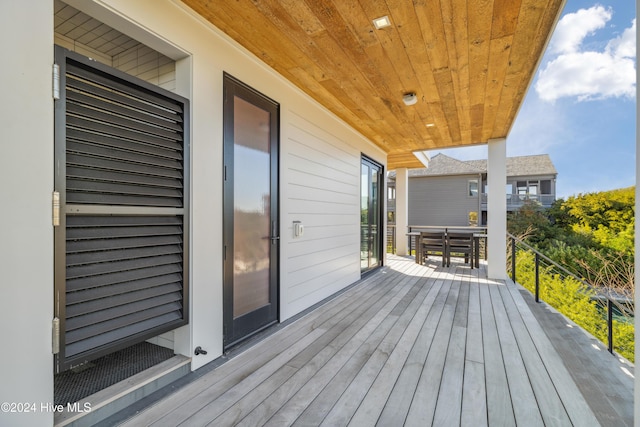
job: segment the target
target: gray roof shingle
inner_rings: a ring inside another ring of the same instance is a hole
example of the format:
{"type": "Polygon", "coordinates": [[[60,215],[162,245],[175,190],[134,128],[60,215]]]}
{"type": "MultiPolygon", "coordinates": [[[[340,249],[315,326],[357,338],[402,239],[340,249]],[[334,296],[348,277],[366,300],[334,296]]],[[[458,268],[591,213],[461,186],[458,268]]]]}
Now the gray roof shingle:
{"type": "MultiPolygon", "coordinates": [[[[483,173],[487,173],[487,159],[479,160],[461,161],[440,153],[431,158],[428,168],[416,169],[409,170],[409,177],[432,176],[457,175],[469,175],[483,173]]],[[[510,157],[507,158],[507,176],[550,175],[557,175],[557,171],[548,154],[536,155],[510,157]]],[[[395,174],[393,170],[390,177],[394,178],[395,174]]]]}

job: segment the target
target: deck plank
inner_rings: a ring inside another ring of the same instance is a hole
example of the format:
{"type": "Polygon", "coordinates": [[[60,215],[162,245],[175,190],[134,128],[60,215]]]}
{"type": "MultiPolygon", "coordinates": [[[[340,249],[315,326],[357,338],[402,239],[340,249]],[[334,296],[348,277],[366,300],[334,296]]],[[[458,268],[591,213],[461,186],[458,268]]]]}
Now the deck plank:
{"type": "Polygon", "coordinates": [[[599,423],[596,417],[563,364],[561,359],[532,313],[513,282],[506,288],[510,291],[511,296],[536,347],[550,376],[553,380],[554,385],[571,420],[574,425],[582,425],[597,426],[599,423]]]}
{"type": "Polygon", "coordinates": [[[357,409],[348,424],[355,426],[375,425],[410,354],[426,321],[429,314],[434,308],[437,296],[442,286],[442,280],[435,281],[424,284],[429,287],[429,291],[416,314],[412,319],[400,341],[391,354],[357,409]]]}
{"type": "Polygon", "coordinates": [[[511,426],[516,425],[511,402],[510,391],[507,380],[503,359],[502,350],[499,339],[488,284],[484,284],[480,289],[483,345],[485,366],[485,372],[488,424],[492,426],[500,425],[511,426]]]}
{"type": "Polygon", "coordinates": [[[326,333],[323,337],[286,364],[299,369],[284,385],[269,396],[252,410],[239,424],[249,426],[263,424],[285,403],[299,391],[306,383],[312,377],[343,347],[349,342],[353,337],[372,317],[378,313],[385,301],[376,294],[370,299],[376,303],[366,306],[362,306],[326,333]]]}
{"type": "Polygon", "coordinates": [[[477,271],[475,275],[470,279],[469,290],[467,333],[467,339],[465,355],[465,366],[463,382],[463,391],[461,414],[461,425],[466,426],[472,425],[480,427],[488,425],[487,416],[484,357],[483,352],[480,300],[480,294],[477,271]]]}
{"type": "Polygon", "coordinates": [[[300,416],[293,425],[320,425],[345,391],[356,379],[367,362],[374,354],[376,349],[390,332],[400,317],[400,313],[407,307],[420,289],[416,280],[409,291],[399,300],[392,310],[385,314],[385,317],[379,326],[375,328],[366,340],[343,365],[313,401],[300,416]]]}
{"type": "MultiPolygon", "coordinates": [[[[388,265],[319,307],[239,352],[230,354],[229,360],[125,422],[125,426],[151,425],[162,426],[235,425],[244,426],[323,425],[330,426],[471,425],[475,426],[548,425],[599,425],[592,409],[603,406],[585,399],[573,380],[586,373],[568,374],[576,363],[564,363],[517,287],[512,282],[486,279],[486,263],[473,270],[459,260],[447,268],[417,265],[412,258],[389,256],[388,265]]],[[[603,387],[588,393],[592,400],[609,387],[603,387]]],[[[566,329],[561,334],[583,333],[566,329]]],[[[632,410],[621,405],[619,412],[632,410]]]]}
{"type": "Polygon", "coordinates": [[[423,303],[430,288],[426,286],[424,281],[418,281],[414,287],[417,291],[402,313],[394,313],[400,316],[391,329],[353,380],[320,425],[330,427],[338,425],[345,425],[349,422],[392,353],[397,348],[402,352],[402,347],[397,345],[423,303]]]}
{"type": "Polygon", "coordinates": [[[506,285],[490,285],[489,289],[501,347],[516,422],[518,426],[545,426],[538,406],[534,404],[536,400],[523,359],[524,355],[519,348],[504,305],[510,303],[503,300],[500,291],[506,285]]]}
{"type": "Polygon", "coordinates": [[[407,415],[424,366],[436,332],[445,304],[449,291],[444,275],[440,275],[438,281],[440,288],[434,302],[434,307],[430,311],[393,388],[376,425],[387,426],[396,424],[400,425],[404,423],[407,415]]]}
{"type": "MultiPolygon", "coordinates": [[[[213,400],[227,389],[239,382],[244,377],[249,375],[288,346],[301,339],[313,330],[338,319],[349,310],[356,310],[360,304],[374,303],[379,301],[380,296],[378,292],[384,293],[390,290],[389,285],[402,278],[400,271],[391,270],[388,277],[371,277],[361,283],[365,286],[352,289],[344,293],[325,307],[327,310],[316,310],[296,323],[279,332],[278,337],[280,341],[278,346],[271,345],[267,340],[258,344],[252,349],[241,354],[224,364],[225,369],[218,369],[183,388],[180,393],[173,394],[166,399],[162,407],[156,405],[149,408],[136,418],[134,424],[124,423],[124,426],[151,425],[167,425],[176,424],[183,421],[185,416],[181,413],[190,414],[198,410],[206,403],[213,400]],[[201,406],[194,405],[194,400],[200,400],[201,406]],[[165,408],[172,408],[170,412],[166,412],[165,408]],[[367,289],[371,292],[367,299],[367,289]]],[[[408,264],[409,269],[414,267],[408,264]]]]}
{"type": "MultiPolygon", "coordinates": [[[[523,360],[529,375],[532,388],[535,394],[537,403],[544,421],[546,425],[567,425],[571,424],[569,417],[555,388],[552,378],[544,367],[544,363],[538,351],[532,338],[529,334],[521,315],[517,308],[513,303],[505,302],[505,307],[511,326],[515,332],[517,342],[521,353],[525,356],[523,360]]],[[[503,294],[504,301],[508,301],[510,294],[508,289],[505,287],[500,289],[503,294]]]]}
{"type": "Polygon", "coordinates": [[[406,426],[424,426],[432,423],[444,368],[451,334],[460,286],[460,281],[453,281],[431,346],[412,401],[405,422],[406,426]]]}
{"type": "MultiPolygon", "coordinates": [[[[376,315],[353,336],[353,337],[295,394],[295,398],[288,401],[267,421],[266,425],[279,426],[293,424],[296,420],[307,408],[327,385],[344,365],[379,327],[387,315],[395,306],[399,300],[395,299],[386,303],[383,307],[376,311],[376,315]]],[[[407,278],[399,284],[399,286],[409,279],[407,278]]]]}

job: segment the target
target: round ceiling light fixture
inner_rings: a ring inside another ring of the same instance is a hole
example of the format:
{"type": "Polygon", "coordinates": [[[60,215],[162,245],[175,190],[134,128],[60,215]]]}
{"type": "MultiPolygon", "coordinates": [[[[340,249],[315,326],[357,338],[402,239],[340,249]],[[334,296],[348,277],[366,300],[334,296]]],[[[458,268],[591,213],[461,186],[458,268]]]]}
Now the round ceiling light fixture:
{"type": "Polygon", "coordinates": [[[413,105],[417,103],[417,98],[416,93],[412,92],[410,92],[403,95],[403,102],[408,106],[413,105]]]}

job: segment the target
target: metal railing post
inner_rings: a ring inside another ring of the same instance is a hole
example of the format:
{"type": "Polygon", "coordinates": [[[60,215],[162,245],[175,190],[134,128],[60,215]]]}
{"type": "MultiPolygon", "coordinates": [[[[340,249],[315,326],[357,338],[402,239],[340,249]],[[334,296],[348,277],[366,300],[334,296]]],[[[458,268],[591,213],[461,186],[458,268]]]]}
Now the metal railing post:
{"type": "Polygon", "coordinates": [[[535,300],[537,304],[539,301],[539,264],[540,260],[539,255],[538,253],[535,253],[535,300]]]}
{"type": "Polygon", "coordinates": [[[611,299],[607,299],[607,315],[608,337],[608,351],[613,355],[613,303],[611,299]]]}
{"type": "Polygon", "coordinates": [[[516,243],[515,238],[511,237],[511,255],[512,257],[511,262],[512,272],[511,277],[513,282],[515,283],[516,281],[516,243]]]}

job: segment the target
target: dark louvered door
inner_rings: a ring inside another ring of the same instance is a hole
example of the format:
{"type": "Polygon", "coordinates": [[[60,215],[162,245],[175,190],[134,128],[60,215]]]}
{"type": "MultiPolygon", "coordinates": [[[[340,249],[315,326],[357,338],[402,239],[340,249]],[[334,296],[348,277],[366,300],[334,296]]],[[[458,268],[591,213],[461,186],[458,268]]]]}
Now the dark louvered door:
{"type": "Polygon", "coordinates": [[[59,351],[56,357],[57,370],[61,371],[186,324],[188,320],[187,264],[188,148],[187,142],[188,104],[184,98],[56,46],[56,62],[60,69],[60,97],[55,102],[55,190],[60,196],[60,225],[55,228],[55,283],[54,310],[60,324],[59,351]]]}

